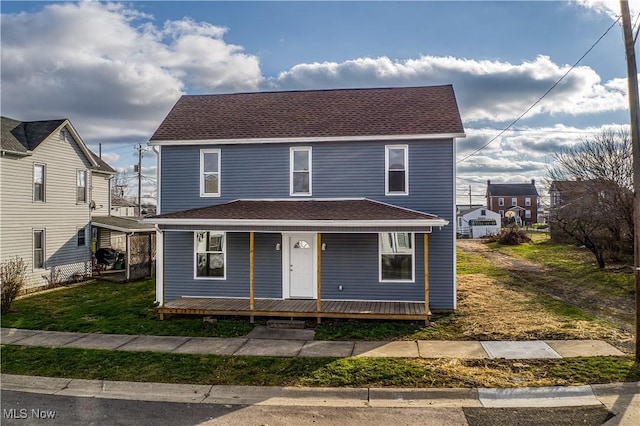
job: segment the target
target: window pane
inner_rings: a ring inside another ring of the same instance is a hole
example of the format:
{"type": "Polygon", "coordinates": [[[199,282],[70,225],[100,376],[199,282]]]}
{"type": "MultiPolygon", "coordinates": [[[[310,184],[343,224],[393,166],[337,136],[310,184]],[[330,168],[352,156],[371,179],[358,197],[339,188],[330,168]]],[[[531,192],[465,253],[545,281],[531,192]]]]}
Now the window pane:
{"type": "Polygon", "coordinates": [[[397,254],[395,255],[382,255],[381,268],[382,268],[381,273],[383,280],[412,280],[412,255],[403,255],[397,254]]]}
{"type": "Polygon", "coordinates": [[[219,188],[218,175],[216,174],[209,174],[205,175],[205,193],[217,194],[219,192],[219,188]]]}
{"type": "Polygon", "coordinates": [[[218,153],[204,153],[204,172],[218,172],[218,153]]]}
{"type": "Polygon", "coordinates": [[[210,233],[209,238],[209,246],[207,251],[223,251],[223,238],[224,238],[223,234],[218,234],[210,233]]]}
{"type": "Polygon", "coordinates": [[[309,171],[309,151],[303,150],[305,151],[297,151],[297,150],[293,152],[294,158],[294,171],[309,171]]]}
{"type": "Polygon", "coordinates": [[[42,166],[35,166],[34,169],[34,183],[37,183],[42,184],[44,181],[44,167],[42,166]]]}
{"type": "Polygon", "coordinates": [[[44,236],[43,231],[34,231],[33,236],[33,244],[34,250],[33,254],[34,264],[34,268],[40,268],[38,269],[44,268],[44,236]]]}
{"type": "Polygon", "coordinates": [[[389,149],[389,170],[405,170],[405,149],[389,149]]]}
{"type": "Polygon", "coordinates": [[[303,240],[300,240],[294,244],[294,249],[310,249],[311,247],[309,243],[303,240]]]}
{"type": "Polygon", "coordinates": [[[44,185],[42,184],[34,184],[34,200],[37,201],[44,201],[44,185]]]}
{"type": "Polygon", "coordinates": [[[205,276],[216,277],[224,277],[224,255],[221,253],[208,253],[200,254],[200,252],[197,256],[197,276],[201,277],[205,276]]]}
{"type": "Polygon", "coordinates": [[[388,181],[389,189],[388,187],[389,192],[406,192],[405,179],[405,171],[395,171],[389,170],[389,177],[388,181]]]}
{"type": "Polygon", "coordinates": [[[80,187],[86,187],[86,172],[84,171],[77,171],[77,186],[80,187]]]}
{"type": "Polygon", "coordinates": [[[309,172],[294,172],[293,177],[293,193],[309,193],[309,172]]]}
{"type": "Polygon", "coordinates": [[[34,168],[34,201],[44,201],[44,166],[40,165],[36,165],[34,168]]]}
{"type": "Polygon", "coordinates": [[[198,253],[202,253],[206,252],[207,244],[207,233],[205,232],[199,232],[197,233],[196,252],[198,253]]]}
{"type": "Polygon", "coordinates": [[[37,249],[42,249],[43,247],[43,237],[42,239],[43,232],[41,231],[34,231],[34,248],[37,249]]]}
{"type": "Polygon", "coordinates": [[[79,229],[77,233],[77,245],[80,246],[85,246],[86,242],[85,235],[85,229],[79,229]]]}

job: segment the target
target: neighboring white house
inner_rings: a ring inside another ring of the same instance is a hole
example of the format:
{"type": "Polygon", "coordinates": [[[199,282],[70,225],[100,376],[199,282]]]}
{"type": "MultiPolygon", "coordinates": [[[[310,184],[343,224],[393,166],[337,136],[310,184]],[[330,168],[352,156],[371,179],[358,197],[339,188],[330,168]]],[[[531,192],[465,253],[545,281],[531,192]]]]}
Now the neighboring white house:
{"type": "Polygon", "coordinates": [[[132,217],[136,216],[137,205],[132,202],[127,200],[123,197],[112,194],[111,201],[111,205],[110,212],[111,216],[126,217],[132,217]]]}
{"type": "Polygon", "coordinates": [[[460,211],[457,216],[457,234],[459,237],[472,238],[481,238],[490,235],[495,235],[501,232],[501,218],[499,213],[489,210],[485,207],[476,207],[471,209],[460,211]]]}
{"type": "Polygon", "coordinates": [[[108,216],[110,209],[110,179],[116,171],[88,149],[68,119],[24,122],[1,117],[0,160],[0,262],[19,256],[26,262],[28,278],[27,291],[49,285],[51,281],[62,282],[92,274],[92,237],[91,216],[108,216]]]}

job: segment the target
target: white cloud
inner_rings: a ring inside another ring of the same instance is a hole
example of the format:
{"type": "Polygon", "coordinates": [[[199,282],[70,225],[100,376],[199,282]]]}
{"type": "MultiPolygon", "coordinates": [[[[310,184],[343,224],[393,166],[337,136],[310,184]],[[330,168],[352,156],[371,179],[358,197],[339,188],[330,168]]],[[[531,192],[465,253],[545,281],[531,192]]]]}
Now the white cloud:
{"type": "MultiPolygon", "coordinates": [[[[386,57],[374,58],[360,58],[339,63],[332,62],[299,64],[268,81],[271,88],[286,89],[300,89],[350,87],[454,84],[465,124],[481,120],[500,122],[514,119],[527,109],[569,70],[569,66],[554,64],[548,56],[538,56],[533,60],[515,64],[507,62],[446,57],[423,56],[417,59],[394,61],[386,57]]],[[[565,114],[576,115],[625,110],[626,106],[626,86],[620,84],[621,78],[602,84],[598,75],[592,68],[577,67],[541,102],[529,113],[527,117],[543,114],[565,114]]]]}
{"type": "Polygon", "coordinates": [[[159,28],[150,17],[120,4],[106,4],[94,2],[49,4],[37,13],[3,14],[1,20],[2,42],[2,114],[25,120],[69,117],[85,139],[146,141],[178,97],[188,89],[210,92],[224,90],[255,89],[261,78],[258,58],[242,52],[242,47],[226,43],[223,38],[226,28],[185,18],[166,22],[159,28]]]}
{"type": "MultiPolygon", "coordinates": [[[[577,4],[585,8],[593,10],[597,12],[606,14],[616,20],[621,13],[620,0],[575,0],[577,4]]],[[[635,16],[640,10],[640,0],[629,0],[630,15],[635,16]]]]}

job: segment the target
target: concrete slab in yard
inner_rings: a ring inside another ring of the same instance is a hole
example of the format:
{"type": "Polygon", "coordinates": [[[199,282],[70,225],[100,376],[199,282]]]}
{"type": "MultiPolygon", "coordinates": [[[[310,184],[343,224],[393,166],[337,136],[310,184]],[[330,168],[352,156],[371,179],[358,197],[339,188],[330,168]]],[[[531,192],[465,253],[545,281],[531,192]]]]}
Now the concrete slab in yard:
{"type": "Polygon", "coordinates": [[[275,405],[286,406],[307,406],[360,407],[367,406],[368,396],[368,389],[364,388],[305,388],[283,387],[237,386],[213,386],[210,391],[210,395],[202,402],[208,403],[227,404],[275,405]]]}
{"type": "Polygon", "coordinates": [[[294,340],[276,340],[254,339],[248,339],[245,345],[235,352],[234,355],[261,356],[270,356],[293,357],[297,356],[304,344],[304,341],[294,340]]]}
{"type": "Polygon", "coordinates": [[[353,353],[354,356],[367,357],[397,357],[416,358],[419,356],[417,342],[413,341],[396,341],[392,342],[356,342],[353,353]]]}
{"type": "Polygon", "coordinates": [[[253,330],[246,335],[247,338],[252,339],[288,340],[301,340],[305,341],[314,339],[315,334],[315,330],[299,329],[269,328],[262,326],[256,326],[253,330]]]}
{"type": "Polygon", "coordinates": [[[480,401],[484,407],[489,408],[514,407],[550,407],[573,406],[601,405],[601,403],[595,396],[590,386],[577,386],[561,387],[522,388],[508,388],[504,389],[486,388],[477,389],[480,401]]]}
{"type": "Polygon", "coordinates": [[[478,359],[489,358],[479,341],[426,341],[420,340],[418,342],[418,346],[420,357],[425,358],[449,358],[472,359],[478,359]]]}
{"type": "Polygon", "coordinates": [[[603,341],[595,340],[555,340],[551,341],[545,341],[550,347],[563,357],[596,356],[623,356],[623,353],[608,343],[603,341]]]}
{"type": "Polygon", "coordinates": [[[180,402],[202,402],[211,389],[211,385],[195,385],[173,384],[151,383],[103,381],[103,391],[96,397],[103,398],[126,399],[134,400],[155,401],[180,402]]]}
{"type": "Polygon", "coordinates": [[[13,344],[23,339],[34,335],[40,333],[40,331],[34,330],[27,330],[12,328],[2,328],[0,331],[0,344],[13,344]]]}
{"type": "Polygon", "coordinates": [[[509,359],[537,359],[550,358],[563,358],[548,345],[541,341],[484,341],[480,343],[491,359],[496,359],[500,358],[509,359]]]}
{"type": "Polygon", "coordinates": [[[354,342],[334,341],[307,341],[304,345],[298,356],[303,357],[334,357],[338,358],[351,356],[354,348],[354,342]]]}
{"type": "Polygon", "coordinates": [[[163,336],[139,336],[131,341],[117,348],[117,350],[128,351],[144,351],[167,352],[173,351],[191,338],[189,337],[163,336]]]}
{"type": "Polygon", "coordinates": [[[113,350],[131,341],[138,336],[132,335],[122,335],[100,334],[88,334],[81,338],[66,344],[65,347],[70,347],[86,349],[104,349],[113,350]]]}
{"type": "Polygon", "coordinates": [[[32,346],[55,347],[59,347],[81,338],[86,334],[81,333],[67,332],[44,331],[28,337],[19,341],[20,345],[32,346]]]}
{"type": "Polygon", "coordinates": [[[188,341],[176,349],[173,353],[192,354],[206,354],[231,355],[246,342],[246,338],[193,338],[188,341]]]}
{"type": "Polygon", "coordinates": [[[400,388],[371,388],[369,394],[370,401],[370,406],[375,407],[481,407],[482,405],[478,398],[478,393],[476,389],[440,389],[436,388],[430,389],[400,388]]]}

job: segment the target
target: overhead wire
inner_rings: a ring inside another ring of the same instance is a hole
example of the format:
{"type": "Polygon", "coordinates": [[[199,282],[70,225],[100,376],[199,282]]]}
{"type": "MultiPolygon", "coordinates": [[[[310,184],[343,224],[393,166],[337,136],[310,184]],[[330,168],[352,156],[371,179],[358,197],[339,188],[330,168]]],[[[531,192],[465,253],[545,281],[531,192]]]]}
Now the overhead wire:
{"type": "Polygon", "coordinates": [[[456,164],[460,164],[481,151],[501,136],[520,120],[539,103],[562,81],[595,47],[621,19],[621,16],[619,16],[596,41],[591,46],[556,82],[541,96],[529,107],[520,115],[515,119],[495,136],[479,148],[456,162],[456,164]]]}

